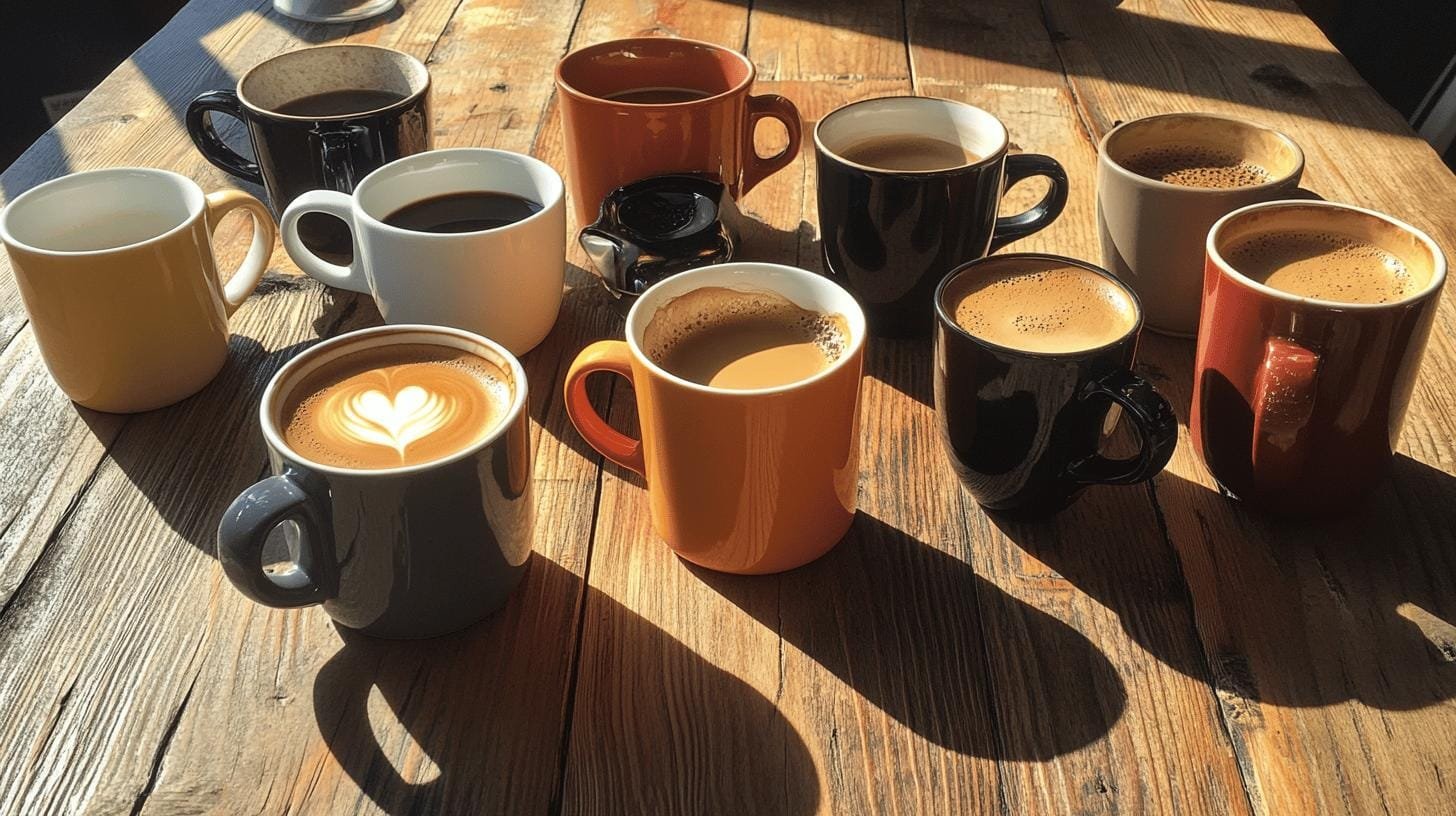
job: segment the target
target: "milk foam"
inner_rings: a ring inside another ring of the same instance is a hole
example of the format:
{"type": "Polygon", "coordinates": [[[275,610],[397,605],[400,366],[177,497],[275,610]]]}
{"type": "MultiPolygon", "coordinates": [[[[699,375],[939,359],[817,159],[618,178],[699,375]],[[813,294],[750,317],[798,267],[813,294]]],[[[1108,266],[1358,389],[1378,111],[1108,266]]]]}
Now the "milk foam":
{"type": "Polygon", "coordinates": [[[1137,323],[1137,311],[1130,297],[1116,285],[1095,272],[1042,259],[1021,259],[999,262],[993,267],[966,272],[945,291],[945,302],[956,323],[968,333],[1003,347],[1042,353],[1067,353],[1097,348],[1123,338],[1137,323]]]}
{"type": "Polygon", "coordinates": [[[1400,300],[1415,292],[1421,286],[1400,258],[1376,245],[1334,233],[1310,232],[1269,232],[1246,238],[1221,252],[1232,267],[1252,279],[1297,296],[1347,303],[1377,304],[1400,300]]]}
{"type": "Polygon", "coordinates": [[[1136,152],[1120,164],[1141,176],[1181,186],[1216,189],[1253,186],[1269,182],[1274,177],[1267,169],[1232,153],[1191,146],[1173,146],[1148,149],[1136,152]]]}
{"type": "Polygon", "coordinates": [[[284,441],[302,457],[330,466],[365,469],[397,467],[439,460],[473,445],[493,431],[511,403],[511,389],[506,374],[490,362],[459,349],[423,344],[410,344],[363,349],[330,362],[298,384],[285,407],[284,441]]]}

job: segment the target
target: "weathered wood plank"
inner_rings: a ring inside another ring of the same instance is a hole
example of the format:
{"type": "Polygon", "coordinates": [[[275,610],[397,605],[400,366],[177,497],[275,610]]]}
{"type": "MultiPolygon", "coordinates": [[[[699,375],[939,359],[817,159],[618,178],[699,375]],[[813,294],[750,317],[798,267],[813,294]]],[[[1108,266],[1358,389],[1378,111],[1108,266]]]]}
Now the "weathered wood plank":
{"type": "MultiPolygon", "coordinates": [[[[1456,770],[1453,663],[1449,657],[1456,590],[1451,509],[1456,492],[1452,327],[1456,324],[1448,295],[1414,397],[1392,481],[1369,506],[1350,518],[1325,525],[1280,523],[1248,513],[1219,496],[1184,436],[1170,469],[1152,488],[1188,587],[1205,655],[1255,811],[1265,813],[1419,813],[1450,809],[1449,779],[1456,770]]],[[[1382,209],[1428,230],[1444,248],[1456,247],[1456,179],[1290,3],[1269,9],[1243,4],[1193,2],[1125,3],[1116,8],[1050,0],[1045,5],[1059,54],[1067,65],[1080,115],[1097,138],[1117,121],[1169,110],[1212,110],[1265,122],[1290,134],[1307,152],[1305,186],[1327,197],[1382,209]]],[[[1141,356],[1186,423],[1191,390],[1192,344],[1150,336],[1141,356]]],[[[1170,666],[1187,672],[1181,661],[1160,655],[1170,666]]]]}

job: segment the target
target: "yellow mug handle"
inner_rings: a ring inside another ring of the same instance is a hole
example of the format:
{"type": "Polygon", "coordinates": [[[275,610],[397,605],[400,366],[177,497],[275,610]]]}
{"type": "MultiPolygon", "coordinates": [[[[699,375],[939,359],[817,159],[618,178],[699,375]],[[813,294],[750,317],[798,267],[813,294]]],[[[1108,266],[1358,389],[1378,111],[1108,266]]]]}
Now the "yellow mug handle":
{"type": "Polygon", "coordinates": [[[246,257],[225,284],[223,293],[227,315],[231,316],[254,290],[265,272],[272,255],[277,233],[271,214],[257,198],[238,190],[221,190],[206,195],[206,215],[209,232],[214,232],[224,216],[236,209],[242,209],[251,216],[253,228],[252,240],[246,257]]]}

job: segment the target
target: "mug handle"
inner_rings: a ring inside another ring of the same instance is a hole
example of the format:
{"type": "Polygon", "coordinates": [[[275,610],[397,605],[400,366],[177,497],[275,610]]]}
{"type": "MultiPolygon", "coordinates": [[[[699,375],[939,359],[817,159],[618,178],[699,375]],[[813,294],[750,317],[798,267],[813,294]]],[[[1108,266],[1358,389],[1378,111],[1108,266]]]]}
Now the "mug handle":
{"type": "Polygon", "coordinates": [[[1315,401],[1315,388],[1320,367],[1320,355],[1291,340],[1277,337],[1268,340],[1263,361],[1255,377],[1253,401],[1254,417],[1251,458],[1256,481],[1273,485],[1288,485],[1303,465],[1307,447],[1299,444],[1300,433],[1307,425],[1313,413],[1315,401]]]}
{"type": "Polygon", "coordinates": [[[237,177],[262,185],[264,181],[258,163],[246,158],[229,147],[216,132],[212,119],[212,113],[223,113],[246,123],[243,107],[235,91],[224,90],[207,92],[196,97],[189,103],[185,116],[186,129],[193,142],[204,157],[215,166],[237,177]]]}
{"type": "Polygon", "coordinates": [[[1078,484],[1102,484],[1129,485],[1148,480],[1161,471],[1169,462],[1177,441],[1177,419],[1170,405],[1146,380],[1125,369],[1119,369],[1085,384],[1078,399],[1107,398],[1122,406],[1137,428],[1141,443],[1138,453],[1125,459],[1110,459],[1097,453],[1072,463],[1067,470],[1067,475],[1078,484]]]}
{"type": "Polygon", "coordinates": [[[366,294],[371,293],[363,266],[353,213],[352,196],[333,190],[312,190],[302,194],[287,206],[280,221],[280,231],[283,244],[289,256],[307,275],[333,287],[366,294]],[[335,216],[348,225],[354,248],[352,264],[343,266],[326,261],[307,248],[298,234],[298,222],[306,213],[315,212],[335,216]]]}
{"type": "Polygon", "coordinates": [[[1006,158],[1003,190],[1008,190],[1020,181],[1037,176],[1044,176],[1051,182],[1048,191],[1037,204],[1020,214],[997,218],[988,252],[993,253],[1010,242],[1029,236],[1051,224],[1064,210],[1068,193],[1068,178],[1064,169],[1055,158],[1038,154],[1014,154],[1006,158]]]}
{"type": "Polygon", "coordinates": [[[206,218],[210,233],[214,232],[224,216],[236,209],[243,209],[251,217],[253,229],[251,242],[247,255],[225,284],[223,294],[227,316],[231,316],[254,290],[261,279],[271,258],[277,232],[271,215],[265,206],[255,197],[238,190],[225,190],[206,194],[206,218]]]}
{"type": "Polygon", "coordinates": [[[603,456],[620,466],[645,476],[645,466],[641,441],[616,431],[592,407],[586,391],[587,375],[601,371],[612,372],[632,381],[631,356],[629,346],[624,341],[608,340],[593,343],[579,353],[570,367],[564,385],[566,411],[572,423],[584,439],[603,456]]]}
{"type": "Polygon", "coordinates": [[[316,565],[321,565],[316,549],[326,543],[323,537],[328,527],[315,499],[308,494],[291,472],[286,472],[257,482],[237,497],[224,514],[217,533],[218,557],[226,575],[238,590],[253,601],[272,607],[291,608],[321,603],[325,599],[316,565]],[[296,523],[299,531],[298,550],[294,555],[295,568],[284,573],[269,575],[262,564],[264,547],[270,533],[281,524],[290,520],[296,523]]]}
{"type": "Polygon", "coordinates": [[[345,193],[352,193],[355,185],[353,151],[354,128],[342,130],[315,131],[314,135],[319,141],[323,177],[326,189],[334,190],[345,193]]]}
{"type": "Polygon", "coordinates": [[[801,119],[796,106],[788,99],[779,95],[749,95],[747,102],[747,143],[745,153],[746,158],[740,195],[747,193],[761,181],[791,163],[799,152],[801,141],[801,119]],[[788,143],[784,149],[777,154],[766,158],[758,155],[753,145],[753,139],[758,123],[767,117],[780,121],[787,131],[788,143]]]}

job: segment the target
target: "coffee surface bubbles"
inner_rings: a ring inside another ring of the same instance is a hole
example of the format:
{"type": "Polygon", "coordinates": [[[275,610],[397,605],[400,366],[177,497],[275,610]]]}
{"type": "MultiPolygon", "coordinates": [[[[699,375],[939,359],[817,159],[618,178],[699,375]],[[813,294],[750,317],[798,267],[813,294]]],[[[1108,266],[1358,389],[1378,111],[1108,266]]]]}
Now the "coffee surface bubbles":
{"type": "Polygon", "coordinates": [[[848,327],[844,316],[803,309],[778,293],[763,291],[743,291],[722,287],[702,287],[679,296],[660,307],[642,334],[644,351],[648,358],[674,375],[698,384],[727,389],[750,389],[776,387],[807,379],[835,363],[848,347],[848,327]]]}
{"type": "Polygon", "coordinates": [[[295,387],[283,406],[284,442],[297,454],[315,463],[342,468],[377,469],[414,465],[442,459],[472,446],[491,433],[504,417],[511,403],[510,380],[501,368],[483,358],[457,348],[428,344],[402,344],[376,347],[347,353],[311,373],[295,387]]]}
{"type": "Polygon", "coordinates": [[[1421,286],[1400,258],[1376,245],[1346,236],[1330,233],[1296,231],[1263,233],[1243,239],[1222,251],[1224,258],[1234,269],[1256,281],[1297,296],[1344,303],[1377,304],[1400,300],[1414,293],[1421,286]]]}
{"type": "Polygon", "coordinates": [[[1120,163],[1127,169],[1144,177],[1180,186],[1213,189],[1224,189],[1260,185],[1272,180],[1273,176],[1267,169],[1236,154],[1192,146],[1175,146],[1147,149],[1133,154],[1120,163]]]}
{"type": "Polygon", "coordinates": [[[1137,323],[1137,310],[1130,296],[1113,282],[1090,270],[1041,259],[1017,259],[963,273],[944,292],[944,304],[958,325],[968,333],[1000,346],[1039,353],[1069,353],[1101,347],[1126,336],[1137,323]]]}

